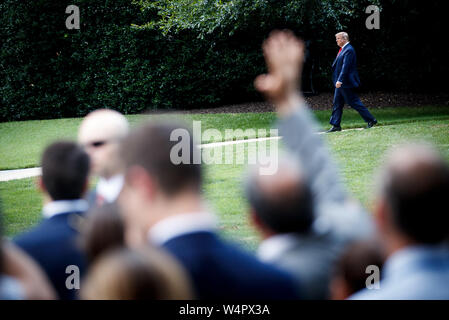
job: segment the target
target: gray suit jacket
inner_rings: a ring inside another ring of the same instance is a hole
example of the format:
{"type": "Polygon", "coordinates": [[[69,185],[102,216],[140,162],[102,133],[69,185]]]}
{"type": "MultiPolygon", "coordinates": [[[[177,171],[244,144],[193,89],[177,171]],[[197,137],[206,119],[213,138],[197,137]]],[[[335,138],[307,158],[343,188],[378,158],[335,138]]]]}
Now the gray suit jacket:
{"type": "Polygon", "coordinates": [[[287,149],[297,159],[307,178],[312,190],[317,218],[316,227],[331,229],[340,237],[357,239],[368,235],[372,235],[373,227],[370,215],[362,208],[358,202],[351,199],[341,181],[337,168],[323,139],[318,133],[319,127],[313,115],[306,105],[303,105],[289,117],[280,120],[278,124],[279,132],[287,149]]]}

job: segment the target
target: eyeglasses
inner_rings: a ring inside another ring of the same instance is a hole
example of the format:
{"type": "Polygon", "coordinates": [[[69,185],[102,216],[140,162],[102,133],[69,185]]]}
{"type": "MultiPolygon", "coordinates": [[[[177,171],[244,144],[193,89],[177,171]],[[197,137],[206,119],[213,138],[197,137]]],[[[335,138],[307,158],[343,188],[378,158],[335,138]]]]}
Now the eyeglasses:
{"type": "Polygon", "coordinates": [[[99,148],[109,143],[115,142],[118,143],[123,139],[117,138],[109,138],[111,139],[100,140],[89,142],[84,144],[83,146],[86,148],[91,147],[95,148],[99,148]]]}
{"type": "Polygon", "coordinates": [[[96,141],[88,143],[85,144],[84,147],[89,147],[98,148],[106,144],[109,141],[103,140],[101,141],[96,141]]]}

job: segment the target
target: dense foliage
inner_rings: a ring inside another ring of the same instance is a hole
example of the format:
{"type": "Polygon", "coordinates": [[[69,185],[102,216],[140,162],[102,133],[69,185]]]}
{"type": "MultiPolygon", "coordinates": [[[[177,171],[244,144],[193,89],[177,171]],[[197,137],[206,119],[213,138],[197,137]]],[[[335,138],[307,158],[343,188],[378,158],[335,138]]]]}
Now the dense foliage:
{"type": "Polygon", "coordinates": [[[252,81],[265,68],[259,45],[273,28],[290,28],[307,40],[310,54],[309,65],[313,64],[314,85],[319,91],[330,90],[330,66],[338,49],[335,44],[334,35],[339,30],[347,30],[358,53],[359,67],[363,84],[362,90],[416,91],[445,90],[444,84],[435,79],[448,72],[447,45],[440,37],[444,26],[442,2],[362,0],[180,0],[139,1],[125,0],[73,0],[68,2],[48,0],[3,0],[0,5],[0,121],[45,118],[81,116],[94,109],[104,107],[117,109],[125,113],[135,113],[150,109],[178,109],[197,108],[260,99],[253,88],[252,81]],[[380,30],[366,30],[365,25],[365,7],[375,3],[382,8],[380,30]],[[70,3],[80,7],[81,30],[69,30],[64,26],[67,15],[64,10],[70,3]]]}

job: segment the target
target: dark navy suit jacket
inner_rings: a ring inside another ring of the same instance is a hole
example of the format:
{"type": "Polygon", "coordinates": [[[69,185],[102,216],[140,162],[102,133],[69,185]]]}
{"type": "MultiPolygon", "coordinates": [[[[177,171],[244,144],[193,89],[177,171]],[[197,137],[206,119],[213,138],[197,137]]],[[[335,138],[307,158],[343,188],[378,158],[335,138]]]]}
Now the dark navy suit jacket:
{"type": "Polygon", "coordinates": [[[73,222],[77,215],[83,215],[75,212],[58,214],[42,221],[39,225],[14,239],[14,242],[28,254],[43,268],[58,294],[61,299],[76,299],[77,291],[75,288],[70,290],[66,288],[66,280],[73,272],[67,274],[66,271],[67,266],[72,265],[78,266],[81,275],[83,274],[86,264],[85,258],[80,249],[77,241],[78,231],[73,228],[73,222]]]}
{"type": "Polygon", "coordinates": [[[342,82],[342,88],[352,88],[360,86],[360,79],[356,67],[356,54],[354,49],[349,42],[343,49],[334,61],[332,66],[333,72],[332,78],[334,87],[337,81],[342,82]]]}
{"type": "Polygon", "coordinates": [[[234,300],[251,299],[298,299],[298,293],[292,278],[287,274],[273,266],[263,263],[253,256],[232,245],[225,242],[212,232],[202,231],[181,235],[169,240],[162,246],[178,259],[190,275],[196,289],[197,299],[230,299],[234,300]]]}

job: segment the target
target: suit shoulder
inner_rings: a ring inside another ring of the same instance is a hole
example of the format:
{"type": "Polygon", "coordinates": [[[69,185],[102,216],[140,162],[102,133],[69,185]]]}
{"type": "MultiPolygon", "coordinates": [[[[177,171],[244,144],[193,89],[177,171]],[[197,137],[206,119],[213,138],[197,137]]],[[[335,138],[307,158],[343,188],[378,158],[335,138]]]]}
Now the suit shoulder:
{"type": "Polygon", "coordinates": [[[60,240],[64,238],[70,237],[74,232],[67,223],[65,219],[45,219],[35,226],[29,230],[17,236],[13,239],[13,242],[21,247],[35,247],[47,242],[54,243],[55,239],[59,239],[60,240]]]}
{"type": "Polygon", "coordinates": [[[13,238],[13,242],[19,245],[22,244],[26,244],[30,242],[33,242],[42,235],[46,234],[48,229],[47,227],[48,223],[45,220],[40,222],[29,230],[27,230],[13,238]]]}
{"type": "Polygon", "coordinates": [[[189,260],[196,259],[220,266],[227,270],[250,270],[250,276],[258,276],[262,274],[270,274],[283,277],[284,273],[273,266],[262,262],[252,254],[236,244],[222,239],[217,234],[195,234],[187,235],[169,241],[166,246],[171,252],[180,257],[189,260]]]}
{"type": "Polygon", "coordinates": [[[276,267],[262,262],[249,252],[232,243],[225,240],[213,233],[197,233],[183,236],[173,239],[164,245],[167,249],[179,259],[197,282],[199,292],[210,295],[218,285],[223,289],[222,295],[230,297],[251,297],[288,299],[298,296],[293,277],[276,267]],[[214,280],[211,283],[211,276],[214,280]]]}
{"type": "Polygon", "coordinates": [[[352,45],[348,44],[348,47],[347,52],[355,53],[355,49],[352,45]]]}
{"type": "Polygon", "coordinates": [[[220,263],[224,269],[229,270],[239,279],[239,283],[243,286],[258,288],[257,290],[273,290],[280,299],[284,298],[289,299],[293,297],[298,297],[298,293],[293,275],[281,269],[273,264],[263,262],[252,253],[231,242],[223,241],[220,244],[223,251],[220,254],[220,263]]]}
{"type": "Polygon", "coordinates": [[[251,276],[258,277],[258,276],[263,277],[266,281],[271,276],[273,280],[280,279],[291,280],[289,275],[275,265],[263,262],[260,260],[253,254],[249,252],[244,249],[237,246],[232,243],[225,243],[223,244],[227,249],[227,257],[231,257],[230,262],[233,261],[238,262],[242,267],[248,271],[248,276],[251,277],[251,276]]]}

